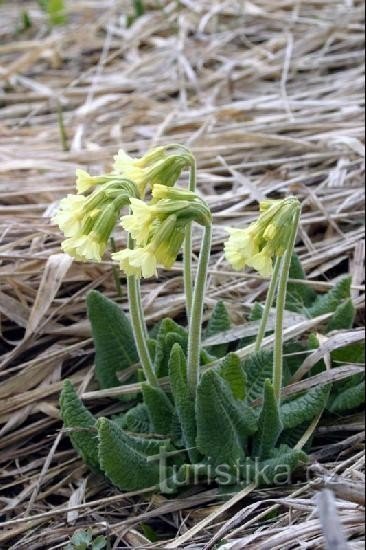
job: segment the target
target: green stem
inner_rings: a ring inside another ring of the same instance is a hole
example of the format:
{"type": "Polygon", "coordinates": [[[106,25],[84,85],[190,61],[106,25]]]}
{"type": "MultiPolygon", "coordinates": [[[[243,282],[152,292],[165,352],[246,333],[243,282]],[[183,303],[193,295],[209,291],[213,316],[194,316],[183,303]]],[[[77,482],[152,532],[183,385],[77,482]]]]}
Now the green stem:
{"type": "MultiPolygon", "coordinates": [[[[192,310],[193,300],[193,287],[192,264],[192,223],[187,224],[184,248],[184,282],[186,301],[186,307],[188,322],[190,319],[192,310]]],[[[196,189],[197,175],[196,162],[194,159],[192,162],[190,174],[189,190],[195,193],[196,189]]]]}
{"type": "Polygon", "coordinates": [[[208,269],[211,249],[212,235],[212,226],[211,224],[205,228],[205,232],[202,244],[195,288],[193,300],[192,311],[189,328],[188,354],[187,371],[188,382],[192,395],[195,396],[198,383],[199,375],[202,329],[202,324],[204,301],[204,296],[206,288],[208,269]]]}
{"type": "MultiPolygon", "coordinates": [[[[134,275],[127,278],[129,306],[130,310],[131,320],[136,346],[143,371],[146,379],[149,384],[156,387],[159,385],[154,370],[147,344],[146,336],[147,332],[141,304],[141,297],[139,281],[134,275]]],[[[133,248],[133,242],[131,237],[129,237],[129,248],[133,248]]]]}
{"type": "Polygon", "coordinates": [[[276,315],[275,340],[274,353],[273,376],[273,384],[275,393],[278,403],[280,403],[283,378],[283,325],[289,275],[291,263],[291,260],[295,244],[301,213],[301,208],[299,207],[294,216],[292,228],[287,250],[282,261],[282,268],[280,278],[277,298],[276,315]]]}
{"type": "Polygon", "coordinates": [[[261,346],[262,342],[265,335],[267,325],[270,312],[273,305],[276,289],[277,289],[279,272],[281,265],[281,259],[277,258],[274,269],[269,289],[268,290],[266,301],[258,332],[257,339],[256,337],[255,351],[259,353],[261,346]]]}

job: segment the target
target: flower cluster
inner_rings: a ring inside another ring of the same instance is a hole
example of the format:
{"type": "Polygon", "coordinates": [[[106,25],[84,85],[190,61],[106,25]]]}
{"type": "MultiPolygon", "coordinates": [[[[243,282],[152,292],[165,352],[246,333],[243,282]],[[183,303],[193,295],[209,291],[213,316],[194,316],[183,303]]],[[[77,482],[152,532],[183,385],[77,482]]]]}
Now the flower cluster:
{"type": "Polygon", "coordinates": [[[157,266],[171,267],[175,262],[184,240],[187,226],[192,220],[206,226],[211,220],[211,214],[206,204],[194,193],[174,187],[183,170],[194,165],[194,158],[188,150],[179,146],[154,148],[141,158],[134,159],[121,150],[114,158],[113,172],[100,176],[91,176],[86,171],[78,169],[76,183],[77,195],[69,195],[61,201],[59,209],[53,220],[63,232],[66,238],[62,244],[62,248],[66,253],[79,260],[91,260],[100,262],[107,247],[109,238],[117,223],[122,208],[129,205],[131,213],[120,218],[122,226],[132,237],[136,246],[116,253],[112,255],[128,276],[150,277],[156,274],[157,266]],[[152,192],[152,200],[147,204],[143,199],[150,185],[152,192]],[[88,196],[83,195],[92,190],[88,196]]]}
{"type": "Polygon", "coordinates": [[[120,179],[111,181],[87,197],[83,195],[69,195],[61,201],[58,211],[52,221],[59,226],[66,238],[62,244],[62,249],[71,256],[80,260],[91,260],[100,262],[107,247],[109,238],[117,222],[120,210],[129,203],[130,198],[135,194],[135,188],[129,181],[120,179]]]}
{"type": "Polygon", "coordinates": [[[186,234],[186,226],[193,221],[205,226],[211,223],[211,214],[207,206],[195,193],[171,188],[156,184],[153,189],[153,199],[149,205],[138,199],[130,199],[132,214],[122,217],[121,224],[131,235],[138,247],[133,250],[126,250],[113,254],[113,258],[119,262],[121,268],[127,275],[147,278],[156,274],[157,266],[161,265],[170,269],[174,263],[181,248],[186,234]]]}
{"type": "Polygon", "coordinates": [[[245,229],[227,228],[230,236],[225,245],[225,256],[234,269],[240,271],[246,266],[252,267],[264,277],[271,277],[273,268],[273,259],[276,257],[281,257],[287,249],[293,225],[294,217],[300,206],[299,201],[292,197],[282,200],[271,200],[263,201],[260,205],[261,214],[257,220],[245,229]]]}

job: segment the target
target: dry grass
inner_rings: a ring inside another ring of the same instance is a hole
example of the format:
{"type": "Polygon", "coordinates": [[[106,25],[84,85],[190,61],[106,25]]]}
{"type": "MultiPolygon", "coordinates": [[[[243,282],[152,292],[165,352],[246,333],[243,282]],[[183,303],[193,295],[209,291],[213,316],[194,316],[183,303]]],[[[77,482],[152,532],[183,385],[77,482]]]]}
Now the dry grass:
{"type": "MultiPolygon", "coordinates": [[[[57,399],[65,375],[73,379],[87,396],[97,388],[93,382],[93,350],[85,308],[85,294],[95,287],[116,298],[115,284],[110,261],[97,265],[72,263],[59,252],[60,236],[48,219],[58,200],[73,189],[75,167],[84,167],[96,173],[109,169],[113,153],[121,146],[136,154],[157,143],[182,142],[192,147],[199,161],[199,190],[213,208],[215,229],[207,310],[219,299],[225,299],[237,324],[242,322],[249,305],[264,293],[267,283],[256,277],[233,274],[223,260],[222,247],[225,224],[244,225],[256,215],[256,201],[268,195],[294,193],[304,202],[304,212],[298,248],[311,284],[323,291],[346,271],[353,275],[353,297],[361,311],[363,307],[364,220],[363,71],[363,2],[359,0],[212,0],[146,1],[146,14],[127,30],[122,19],[130,3],[125,0],[68,0],[69,23],[50,31],[36,2],[17,1],[0,4],[0,405],[0,511],[6,524],[0,532],[0,548],[28,549],[59,548],[78,527],[93,525],[95,532],[110,534],[117,548],[151,548],[138,526],[146,522],[168,537],[181,536],[170,548],[210,548],[224,536],[230,548],[276,549],[323,548],[345,536],[351,539],[349,548],[363,548],[364,521],[359,507],[365,502],[358,488],[364,479],[363,420],[354,416],[326,429],[328,446],[316,448],[312,484],[300,477],[296,487],[256,492],[222,506],[214,490],[199,490],[176,501],[149,495],[122,495],[87,470],[73,452],[60,428],[57,399]],[[24,33],[15,34],[22,8],[28,10],[34,26],[24,33]],[[333,493],[315,494],[337,475],[333,493]],[[343,527],[329,534],[329,513],[332,523],[342,521],[343,527]]],[[[159,281],[144,283],[144,304],[150,322],[168,315],[179,317],[183,312],[182,269],[179,263],[172,272],[163,272],[159,281]]],[[[87,403],[97,413],[116,410],[110,397],[94,398],[87,403]]],[[[122,303],[127,308],[124,281],[122,303]]]]}

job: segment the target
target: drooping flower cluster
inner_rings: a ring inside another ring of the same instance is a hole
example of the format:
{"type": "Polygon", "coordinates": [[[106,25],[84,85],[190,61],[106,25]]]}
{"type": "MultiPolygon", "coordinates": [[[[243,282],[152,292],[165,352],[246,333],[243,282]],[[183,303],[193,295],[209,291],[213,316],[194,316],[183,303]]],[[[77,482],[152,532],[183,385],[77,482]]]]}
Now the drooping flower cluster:
{"type": "Polygon", "coordinates": [[[263,201],[260,205],[261,214],[258,219],[245,229],[227,228],[230,236],[225,245],[225,256],[234,269],[240,271],[246,266],[252,267],[264,277],[269,277],[272,275],[274,258],[283,256],[287,248],[293,225],[294,217],[300,206],[299,201],[292,197],[282,200],[271,200],[263,201]]]}
{"type": "Polygon", "coordinates": [[[131,234],[137,246],[134,250],[126,250],[113,254],[113,258],[119,262],[121,269],[125,271],[127,275],[133,275],[147,278],[156,274],[157,266],[161,265],[167,268],[171,268],[176,260],[185,238],[187,225],[193,221],[205,226],[211,222],[211,214],[207,206],[195,193],[171,188],[156,184],[153,189],[153,200],[149,205],[138,199],[131,199],[131,215],[122,217],[121,222],[123,227],[131,234]]]}
{"type": "Polygon", "coordinates": [[[134,187],[129,181],[121,179],[110,181],[87,197],[83,195],[69,195],[61,201],[58,211],[52,221],[58,225],[66,237],[61,246],[66,253],[79,260],[91,260],[100,262],[107,247],[110,236],[118,220],[120,210],[129,203],[130,197],[137,193],[134,187]]]}
{"type": "Polygon", "coordinates": [[[156,147],[139,159],[134,159],[121,150],[115,157],[113,169],[111,173],[100,176],[91,176],[83,170],[77,170],[76,181],[77,195],[69,195],[61,201],[59,209],[53,220],[63,232],[66,238],[62,245],[63,250],[76,259],[100,262],[107,247],[110,236],[117,223],[122,207],[130,206],[131,213],[122,217],[121,222],[122,226],[131,236],[135,243],[135,247],[117,252],[113,256],[127,276],[150,277],[156,274],[158,264],[168,268],[173,265],[178,255],[185,237],[187,224],[193,221],[206,226],[211,220],[211,214],[206,204],[194,193],[174,188],[183,170],[194,165],[194,158],[186,148],[178,146],[156,147]],[[143,199],[149,186],[152,191],[152,200],[147,204],[143,199]],[[94,189],[88,196],[82,194],[94,189]]]}

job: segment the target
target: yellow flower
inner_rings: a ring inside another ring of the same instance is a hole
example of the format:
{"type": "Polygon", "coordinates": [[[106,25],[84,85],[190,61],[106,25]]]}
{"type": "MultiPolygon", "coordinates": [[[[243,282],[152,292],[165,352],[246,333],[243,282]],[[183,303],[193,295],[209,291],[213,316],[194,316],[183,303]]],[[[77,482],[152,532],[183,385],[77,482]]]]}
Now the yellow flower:
{"type": "Polygon", "coordinates": [[[77,169],[76,172],[76,187],[79,194],[83,193],[87,191],[92,187],[98,183],[99,182],[95,180],[100,180],[100,178],[90,176],[86,171],[81,169],[77,169]]]}
{"type": "Polygon", "coordinates": [[[66,239],[61,245],[64,252],[78,260],[88,260],[100,262],[105,250],[105,243],[101,242],[97,235],[93,231],[87,235],[83,235],[66,239]]]}
{"type": "Polygon", "coordinates": [[[259,250],[255,240],[255,235],[252,228],[243,229],[238,229],[228,228],[227,230],[230,235],[229,239],[225,244],[225,257],[235,270],[240,271],[248,264],[248,260],[257,254],[259,250]]]}
{"type": "Polygon", "coordinates": [[[133,181],[139,190],[140,196],[144,195],[146,187],[149,183],[150,169],[155,166],[166,157],[166,153],[164,147],[159,147],[154,149],[153,149],[141,158],[136,159],[130,156],[123,150],[118,151],[118,153],[114,158],[114,163],[113,168],[116,173],[122,175],[127,179],[133,181]]]}
{"type": "Polygon", "coordinates": [[[144,202],[138,199],[130,198],[130,204],[133,214],[125,216],[121,218],[121,223],[124,229],[129,232],[138,245],[144,246],[147,242],[149,238],[151,229],[151,225],[154,219],[154,210],[144,202]]]}
{"type": "Polygon", "coordinates": [[[103,176],[92,176],[85,171],[80,168],[76,168],[76,189],[79,194],[84,193],[93,187],[97,185],[102,185],[116,179],[116,176],[111,174],[111,175],[107,174],[103,176]]]}
{"type": "Polygon", "coordinates": [[[165,199],[173,200],[177,200],[194,201],[200,198],[198,196],[196,193],[187,190],[176,188],[167,187],[166,185],[154,184],[152,190],[152,194],[154,201],[167,200],[165,199]]]}
{"type": "Polygon", "coordinates": [[[79,234],[82,226],[84,214],[84,209],[87,199],[83,196],[71,194],[61,200],[58,211],[52,219],[53,223],[57,224],[66,237],[71,237],[79,234]]]}
{"type": "Polygon", "coordinates": [[[131,276],[149,278],[157,275],[157,261],[154,252],[149,246],[145,248],[139,248],[132,250],[127,249],[117,253],[112,254],[113,259],[119,262],[121,270],[125,272],[127,276],[131,276]]]}
{"type": "Polygon", "coordinates": [[[271,252],[265,248],[261,252],[252,257],[253,258],[248,259],[247,264],[251,267],[255,269],[261,276],[267,278],[272,276],[273,268],[273,264],[271,252]]]}
{"type": "Polygon", "coordinates": [[[124,173],[127,169],[134,168],[138,168],[143,169],[155,164],[166,157],[165,147],[158,147],[151,150],[142,157],[140,158],[134,158],[129,155],[123,150],[119,150],[117,154],[114,158],[114,170],[119,173],[124,173]]]}
{"type": "Polygon", "coordinates": [[[271,276],[273,268],[273,257],[282,257],[288,247],[288,242],[290,238],[296,212],[300,210],[300,204],[298,200],[290,196],[288,199],[280,200],[267,200],[260,203],[260,215],[257,221],[251,224],[248,228],[243,230],[233,229],[227,229],[230,234],[229,239],[225,245],[225,256],[234,269],[241,270],[247,265],[258,271],[262,276],[267,277],[271,276]]]}

